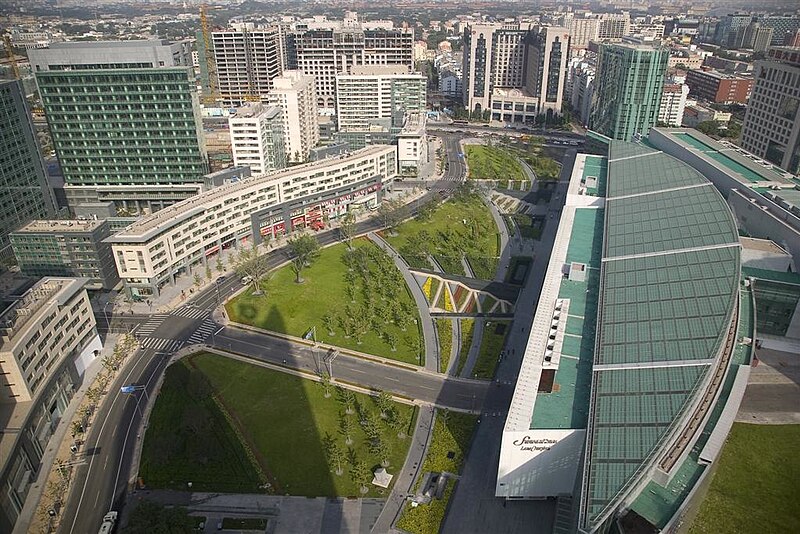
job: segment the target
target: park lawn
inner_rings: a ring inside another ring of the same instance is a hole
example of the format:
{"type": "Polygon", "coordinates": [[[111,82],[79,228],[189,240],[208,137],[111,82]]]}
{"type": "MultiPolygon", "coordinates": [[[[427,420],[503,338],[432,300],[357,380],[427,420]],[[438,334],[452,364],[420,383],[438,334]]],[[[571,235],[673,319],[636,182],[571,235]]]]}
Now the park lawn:
{"type": "Polygon", "coordinates": [[[452,344],[452,324],[451,319],[435,319],[440,349],[440,372],[445,373],[447,372],[451,354],[452,344]]]}
{"type": "MultiPolygon", "coordinates": [[[[421,470],[421,474],[416,483],[417,490],[424,474],[430,471],[460,474],[470,446],[477,416],[459,413],[449,413],[439,410],[437,414],[431,443],[421,470]],[[450,452],[454,453],[453,458],[447,458],[450,452]]],[[[414,534],[438,534],[449,500],[454,490],[454,480],[450,480],[442,500],[434,499],[431,503],[413,508],[410,503],[406,505],[398,522],[399,527],[414,534]]]]}
{"type": "Polygon", "coordinates": [[[489,380],[493,378],[499,359],[500,354],[506,337],[512,325],[508,322],[489,321],[484,325],[483,336],[478,356],[473,371],[473,376],[478,379],[489,380]],[[497,333],[496,331],[500,325],[504,326],[502,333],[497,333]]]}
{"type": "Polygon", "coordinates": [[[516,156],[510,151],[500,147],[493,147],[482,145],[465,145],[465,155],[469,171],[467,179],[486,180],[525,180],[527,177],[516,156]]]}
{"type": "MultiPolygon", "coordinates": [[[[300,337],[305,335],[312,327],[316,327],[316,339],[337,346],[413,364],[421,364],[417,347],[423,343],[419,327],[419,315],[412,297],[404,282],[398,289],[393,304],[404,305],[413,310],[416,324],[412,322],[404,331],[393,322],[386,323],[381,326],[384,332],[394,334],[397,339],[396,351],[392,351],[391,347],[375,328],[370,328],[359,345],[354,337],[346,337],[339,320],[348,304],[357,310],[365,301],[360,281],[356,282],[355,303],[347,296],[345,275],[348,269],[342,259],[347,248],[344,243],[321,249],[319,258],[301,272],[305,283],[297,284],[290,264],[278,269],[264,286],[266,294],[254,296],[250,288],[227,303],[226,308],[231,321],[247,324],[273,331],[300,337]],[[328,314],[335,318],[332,337],[322,318],[328,314]]],[[[378,247],[366,239],[358,239],[353,242],[355,247],[378,247]]],[[[375,300],[378,306],[386,306],[379,296],[375,300]]]]}
{"type": "MultiPolygon", "coordinates": [[[[242,434],[251,445],[255,457],[271,483],[275,493],[305,496],[361,496],[358,487],[350,478],[346,459],[343,474],[338,476],[326,457],[323,441],[327,434],[335,439],[342,451],[349,450],[339,429],[344,407],[336,391],[325,399],[323,386],[310,380],[267,369],[214,354],[201,353],[186,357],[168,369],[168,374],[174,373],[173,368],[184,368],[179,373],[196,374],[194,378],[205,377],[211,389],[223,402],[242,434]]],[[[165,479],[174,469],[187,467],[195,473],[203,473],[206,466],[195,457],[185,458],[179,450],[172,454],[164,454],[174,437],[173,428],[180,428],[189,414],[172,411],[169,427],[149,427],[146,439],[167,446],[162,449],[144,447],[143,466],[157,458],[161,461],[159,468],[165,479]]],[[[401,440],[385,421],[380,420],[381,435],[391,450],[389,472],[396,472],[401,468],[411,441],[410,437],[401,440]]],[[[368,451],[366,435],[358,423],[359,415],[353,414],[352,448],[356,459],[364,462],[373,472],[379,465],[379,459],[368,451]]],[[[166,381],[156,402],[154,414],[165,401],[186,396],[186,389],[166,381]]],[[[206,491],[234,491],[225,489],[229,473],[220,471],[202,488],[206,491]]],[[[394,402],[394,408],[408,423],[407,433],[411,434],[416,413],[413,407],[394,402]]],[[[357,402],[368,412],[379,414],[376,404],[368,395],[356,393],[357,402]]],[[[370,491],[365,496],[379,497],[380,489],[370,485],[370,491]]],[[[205,432],[198,442],[203,449],[209,447],[205,432]]]]}
{"type": "Polygon", "coordinates": [[[461,260],[463,256],[467,257],[477,276],[487,279],[492,279],[498,263],[499,251],[498,229],[495,224],[489,209],[477,195],[460,195],[438,205],[429,218],[422,220],[417,218],[408,220],[399,225],[391,235],[384,235],[385,239],[400,253],[410,266],[432,269],[427,260],[428,254],[434,256],[446,273],[464,276],[465,274],[461,260]]]}
{"type": "Polygon", "coordinates": [[[457,366],[456,376],[460,376],[463,369],[467,361],[468,356],[472,343],[474,333],[475,319],[461,319],[461,345],[459,353],[459,360],[457,366]]]}
{"type": "Polygon", "coordinates": [[[163,384],[150,416],[143,446],[139,474],[146,487],[185,490],[191,481],[193,491],[256,492],[261,481],[252,462],[248,458],[246,450],[218,407],[208,395],[192,374],[191,370],[183,360],[167,368],[163,384]]]}
{"type": "Polygon", "coordinates": [[[796,533],[800,524],[800,460],[797,454],[797,446],[800,441],[800,425],[758,425],[743,423],[735,423],[728,437],[708,492],[690,529],[689,534],[736,533],[766,532],[773,533],[796,533]]]}

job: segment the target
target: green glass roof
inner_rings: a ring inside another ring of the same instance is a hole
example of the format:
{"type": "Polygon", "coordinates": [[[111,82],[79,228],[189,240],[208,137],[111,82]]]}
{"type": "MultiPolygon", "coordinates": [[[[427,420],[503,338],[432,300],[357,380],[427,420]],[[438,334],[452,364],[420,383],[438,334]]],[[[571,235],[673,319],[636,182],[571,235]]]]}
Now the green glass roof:
{"type": "Polygon", "coordinates": [[[605,519],[663,443],[673,423],[689,403],[719,350],[737,302],[740,261],[738,233],[727,204],[703,176],[679,160],[645,147],[613,140],[610,144],[601,287],[587,446],[587,461],[581,507],[584,526],[590,529],[605,519]]]}

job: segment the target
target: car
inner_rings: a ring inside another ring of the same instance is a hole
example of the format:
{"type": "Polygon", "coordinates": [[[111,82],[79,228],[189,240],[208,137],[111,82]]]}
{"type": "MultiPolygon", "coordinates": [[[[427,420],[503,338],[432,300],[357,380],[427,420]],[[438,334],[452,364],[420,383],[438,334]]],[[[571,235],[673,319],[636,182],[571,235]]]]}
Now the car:
{"type": "Polygon", "coordinates": [[[99,534],[110,534],[114,529],[118,516],[118,512],[114,511],[110,511],[103,517],[103,521],[99,530],[99,534]]]}
{"type": "Polygon", "coordinates": [[[252,276],[247,275],[241,278],[241,282],[243,285],[247,285],[251,283],[253,280],[252,276]]]}

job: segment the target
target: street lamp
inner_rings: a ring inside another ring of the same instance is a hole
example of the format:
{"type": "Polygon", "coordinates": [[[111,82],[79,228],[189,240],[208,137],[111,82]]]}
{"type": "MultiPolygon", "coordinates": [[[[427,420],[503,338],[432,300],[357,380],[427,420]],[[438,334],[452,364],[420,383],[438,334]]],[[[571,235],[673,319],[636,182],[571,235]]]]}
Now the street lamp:
{"type": "Polygon", "coordinates": [[[107,312],[107,306],[112,302],[108,301],[107,301],[103,308],[104,317],[105,317],[107,324],[107,332],[111,333],[110,332],[110,323],[107,312]]]}
{"type": "Polygon", "coordinates": [[[338,350],[334,350],[331,354],[327,355],[324,359],[325,363],[327,363],[328,367],[328,374],[332,382],[334,379],[332,372],[332,362],[337,358],[340,353],[338,350]]]}
{"type": "Polygon", "coordinates": [[[212,332],[212,345],[216,345],[215,340],[215,336],[225,328],[224,326],[223,326],[216,330],[217,331],[212,332]]]}

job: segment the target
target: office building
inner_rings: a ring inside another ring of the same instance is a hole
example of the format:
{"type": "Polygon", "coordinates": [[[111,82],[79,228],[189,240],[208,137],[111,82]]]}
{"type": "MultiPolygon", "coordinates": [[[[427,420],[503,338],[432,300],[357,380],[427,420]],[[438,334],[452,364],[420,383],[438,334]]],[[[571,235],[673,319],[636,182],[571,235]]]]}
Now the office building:
{"type": "Polygon", "coordinates": [[[727,124],[731,119],[732,113],[716,109],[696,103],[685,106],[683,118],[681,125],[686,127],[695,128],[702,122],[713,121],[723,124],[727,124]]]}
{"type": "Polygon", "coordinates": [[[740,75],[723,73],[706,68],[705,69],[689,70],[686,76],[686,83],[689,87],[691,95],[711,103],[730,104],[746,104],[750,96],[754,83],[753,77],[747,74],[740,75]]]}
{"type": "Polygon", "coordinates": [[[213,189],[141,219],[106,240],[112,245],[118,271],[130,295],[140,297],[158,295],[161,288],[181,277],[203,272],[206,266],[220,250],[243,245],[286,234],[318,224],[325,218],[335,219],[352,207],[366,209],[377,206],[384,188],[397,175],[397,152],[394,146],[374,145],[352,153],[292,167],[266,175],[256,176],[213,189]]]}
{"type": "Polygon", "coordinates": [[[657,123],[668,57],[667,49],[643,45],[623,44],[601,44],[599,50],[590,123],[592,129],[612,139],[629,140],[634,136],[646,134],[649,129],[657,123]]]}
{"type": "Polygon", "coordinates": [[[235,114],[228,119],[234,165],[238,167],[249,166],[253,176],[284,168],[286,164],[286,159],[283,115],[280,107],[254,103],[248,106],[237,109],[235,114]]]}
{"type": "Polygon", "coordinates": [[[404,117],[407,113],[424,112],[426,104],[426,77],[419,73],[408,72],[404,66],[356,66],[351,69],[351,74],[337,75],[336,83],[337,121],[340,132],[367,130],[374,125],[382,125],[388,128],[403,128],[404,117]]]}
{"type": "Polygon", "coordinates": [[[631,24],[629,12],[621,13],[605,13],[600,15],[598,29],[598,40],[620,40],[625,36],[630,35],[630,26],[631,24]]]}
{"type": "Polygon", "coordinates": [[[594,64],[589,62],[582,62],[572,67],[572,85],[570,94],[572,111],[579,117],[580,123],[587,126],[589,121],[594,88],[594,83],[596,72],[596,68],[594,64]]]}
{"type": "Polygon", "coordinates": [[[753,16],[749,14],[740,14],[728,14],[716,25],[714,35],[714,43],[729,48],[736,48],[737,35],[743,39],[743,30],[753,21],[753,16]]]}
{"type": "Polygon", "coordinates": [[[0,405],[4,429],[0,436],[0,484],[5,489],[0,496],[0,532],[12,532],[29,492],[39,473],[43,456],[50,445],[50,440],[74,393],[80,385],[85,370],[102,348],[95,324],[95,319],[83,280],[66,278],[45,278],[37,283],[0,314],[0,382],[2,386],[0,405]]]}
{"type": "Polygon", "coordinates": [[[540,26],[530,31],[527,37],[527,43],[524,88],[534,97],[538,100],[538,113],[551,112],[557,114],[561,113],[563,95],[567,72],[566,68],[570,41],[568,28],[540,26]]]}
{"type": "Polygon", "coordinates": [[[349,73],[352,67],[358,65],[404,65],[410,70],[414,68],[413,49],[414,38],[413,29],[397,28],[389,21],[360,21],[356,13],[347,12],[342,21],[328,20],[324,15],[298,21],[287,35],[287,65],[289,69],[298,70],[315,78],[318,106],[321,113],[332,115],[335,111],[336,74],[349,73]]]}
{"type": "Polygon", "coordinates": [[[751,289],[741,281],[739,236],[730,209],[714,186],[690,166],[648,146],[606,139],[606,156],[577,154],[568,186],[566,200],[503,431],[495,495],[508,499],[547,499],[564,532],[601,533],[618,529],[624,532],[671,532],[687,508],[697,505],[694,488],[708,480],[745,392],[756,335],[751,289]]]}
{"type": "Polygon", "coordinates": [[[757,18],[762,26],[772,28],[773,31],[770,46],[798,46],[790,44],[792,39],[796,32],[800,30],[800,16],[796,15],[785,16],[781,15],[772,15],[757,18]]]}
{"type": "Polygon", "coordinates": [[[0,257],[6,258],[12,255],[8,236],[10,232],[34,219],[55,216],[55,199],[47,181],[46,174],[35,136],[21,82],[17,81],[0,81],[0,185],[0,257]]]}
{"type": "Polygon", "coordinates": [[[64,189],[69,205],[112,201],[117,208],[132,213],[148,213],[198,193],[203,188],[203,177],[208,171],[195,79],[191,63],[191,47],[189,42],[172,43],[164,41],[56,42],[50,48],[30,51],[30,60],[33,65],[54,145],[65,181],[64,189]]]}
{"type": "Polygon", "coordinates": [[[569,21],[570,48],[575,50],[588,48],[589,42],[598,40],[600,19],[592,17],[586,17],[582,18],[574,17],[569,21]]]}
{"type": "Polygon", "coordinates": [[[429,161],[428,142],[426,131],[426,112],[414,112],[406,114],[402,130],[396,135],[398,159],[398,174],[406,176],[416,176],[420,167],[429,161]]]}
{"type": "Polygon", "coordinates": [[[793,174],[800,174],[800,47],[775,47],[768,50],[768,58],[756,62],[754,72],[755,84],[748,104],[742,131],[742,140],[741,144],[743,148],[793,174]]]}
{"type": "Polygon", "coordinates": [[[759,22],[753,20],[746,28],[744,34],[744,47],[751,49],[755,52],[765,52],[771,44],[773,32],[773,28],[765,26],[759,22]]]}
{"type": "Polygon", "coordinates": [[[86,220],[35,220],[9,235],[20,272],[28,276],[35,277],[55,276],[83,278],[87,279],[86,288],[90,290],[111,290],[118,284],[119,279],[111,252],[111,247],[103,240],[111,235],[109,223],[104,220],[90,219],[86,220]]]}
{"type": "Polygon", "coordinates": [[[662,94],[658,117],[658,124],[677,127],[681,126],[683,119],[687,96],[689,92],[689,87],[685,84],[665,84],[662,94]]]}
{"type": "Polygon", "coordinates": [[[287,162],[300,162],[306,160],[309,152],[320,140],[318,117],[318,101],[314,77],[297,71],[286,71],[283,75],[273,80],[273,87],[268,96],[268,101],[281,109],[283,118],[285,151],[287,162]]]}
{"type": "Polygon", "coordinates": [[[238,106],[245,102],[265,98],[272,87],[272,80],[283,73],[286,61],[285,40],[282,27],[278,25],[265,27],[257,26],[251,23],[234,24],[230,29],[212,31],[211,35],[217,80],[217,85],[222,105],[229,106],[238,106]]]}

